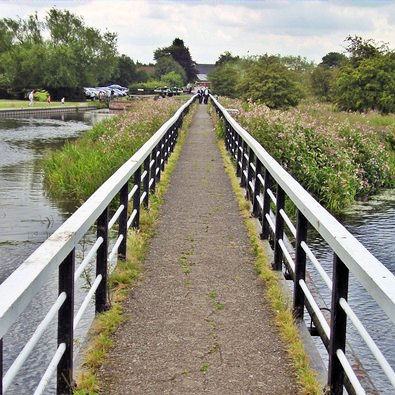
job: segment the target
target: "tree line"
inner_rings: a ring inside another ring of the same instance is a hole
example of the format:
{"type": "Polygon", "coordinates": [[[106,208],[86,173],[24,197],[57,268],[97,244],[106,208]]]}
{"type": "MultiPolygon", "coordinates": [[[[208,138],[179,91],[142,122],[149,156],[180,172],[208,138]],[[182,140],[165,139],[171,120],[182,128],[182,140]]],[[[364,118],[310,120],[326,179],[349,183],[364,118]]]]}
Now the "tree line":
{"type": "Polygon", "coordinates": [[[157,49],[154,55],[156,62],[154,72],[140,63],[135,63],[129,56],[117,53],[117,34],[107,31],[103,32],[86,24],[83,18],[68,11],[51,8],[42,21],[36,13],[24,19],[0,18],[0,98],[24,98],[31,89],[44,89],[50,92],[53,98],[83,96],[82,87],[91,86],[98,86],[114,83],[126,86],[138,82],[145,83],[152,80],[157,84],[158,80],[170,85],[181,86],[195,78],[196,68],[188,49],[180,39],[175,39],[171,46],[157,49]]]}
{"type": "Polygon", "coordinates": [[[324,56],[321,63],[317,65],[300,56],[293,56],[265,55],[243,58],[233,55],[229,52],[222,53],[216,63],[217,69],[209,75],[213,89],[218,94],[233,97],[238,97],[263,103],[272,108],[288,107],[297,105],[301,99],[307,96],[315,96],[320,100],[335,103],[340,110],[360,111],[375,110],[385,113],[395,112],[395,52],[389,49],[388,44],[378,43],[371,39],[366,40],[356,36],[349,36],[345,40],[346,44],[345,53],[331,52],[324,56]]]}

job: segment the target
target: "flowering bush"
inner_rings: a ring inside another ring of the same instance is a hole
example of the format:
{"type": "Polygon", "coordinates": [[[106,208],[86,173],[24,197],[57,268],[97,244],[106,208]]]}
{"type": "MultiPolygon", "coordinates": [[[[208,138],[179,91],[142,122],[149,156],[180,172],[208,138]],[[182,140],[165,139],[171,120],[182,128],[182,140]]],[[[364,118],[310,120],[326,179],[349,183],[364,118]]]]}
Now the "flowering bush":
{"type": "Polygon", "coordinates": [[[158,100],[148,99],[135,102],[129,111],[96,124],[80,138],[76,142],[66,143],[62,149],[51,154],[44,159],[45,182],[51,194],[57,196],[64,196],[80,201],[86,199],[146,142],[160,127],[163,123],[173,115],[180,105],[180,100],[169,98],[165,100],[158,100]]]}
{"type": "Polygon", "coordinates": [[[378,114],[356,115],[345,113],[334,113],[328,106],[317,104],[310,104],[284,111],[272,110],[265,106],[253,103],[243,103],[238,100],[222,101],[227,106],[239,108],[238,120],[264,147],[289,172],[311,193],[332,212],[339,213],[357,198],[369,195],[381,188],[395,186],[395,156],[393,146],[395,127],[395,117],[385,126],[377,126],[370,120],[375,120],[378,114]]]}

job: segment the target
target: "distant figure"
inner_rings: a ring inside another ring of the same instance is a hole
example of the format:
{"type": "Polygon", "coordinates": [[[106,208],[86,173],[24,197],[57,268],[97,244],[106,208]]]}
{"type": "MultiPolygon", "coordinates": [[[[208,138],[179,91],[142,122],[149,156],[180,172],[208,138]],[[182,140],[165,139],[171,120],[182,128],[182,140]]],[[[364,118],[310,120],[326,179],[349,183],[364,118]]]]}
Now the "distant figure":
{"type": "Polygon", "coordinates": [[[51,97],[49,94],[47,98],[47,102],[50,106],[51,102],[51,97]]]}
{"type": "Polygon", "coordinates": [[[204,104],[207,104],[208,103],[209,93],[210,95],[210,91],[207,86],[204,91],[204,104]]]}
{"type": "Polygon", "coordinates": [[[201,104],[203,100],[203,90],[199,88],[197,93],[198,95],[199,104],[201,104]]]}
{"type": "Polygon", "coordinates": [[[61,102],[62,106],[63,105],[65,104],[65,99],[66,98],[62,97],[61,102]]]}
{"type": "Polygon", "coordinates": [[[28,97],[29,101],[29,105],[30,107],[33,103],[34,97],[34,92],[36,91],[32,90],[29,94],[28,97]]]}

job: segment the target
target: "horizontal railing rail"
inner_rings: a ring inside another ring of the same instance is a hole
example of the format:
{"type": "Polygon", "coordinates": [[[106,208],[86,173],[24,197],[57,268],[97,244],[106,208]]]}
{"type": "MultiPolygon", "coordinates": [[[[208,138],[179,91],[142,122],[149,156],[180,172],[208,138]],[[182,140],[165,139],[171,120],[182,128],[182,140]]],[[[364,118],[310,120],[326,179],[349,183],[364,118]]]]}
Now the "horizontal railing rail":
{"type": "Polygon", "coordinates": [[[148,207],[150,194],[155,193],[155,188],[167,161],[174,148],[183,119],[194,100],[195,96],[177,110],[175,114],[124,164],[70,217],[41,245],[0,285],[0,376],[2,380],[0,387],[0,395],[6,392],[22,365],[30,354],[44,332],[54,318],[58,316],[57,348],[34,394],[42,394],[52,375],[57,371],[57,394],[72,393],[73,373],[73,351],[74,331],[90,302],[94,297],[96,313],[105,311],[108,307],[107,279],[109,262],[115,257],[126,260],[127,232],[129,227],[139,228],[140,206],[148,207]],[[58,297],[18,356],[3,376],[3,337],[40,290],[57,270],[59,282],[58,297]],[[96,254],[96,275],[76,315],[74,317],[74,284],[93,259],[96,254]],[[90,228],[95,225],[97,229],[97,239],[75,271],[75,251],[78,244],[90,228]],[[109,230],[118,222],[118,237],[109,252],[109,230]],[[119,194],[119,205],[111,219],[109,219],[109,207],[119,194]],[[131,200],[132,209],[129,217],[128,207],[131,200]]]}
{"type": "Polygon", "coordinates": [[[395,372],[347,302],[349,273],[350,271],[386,314],[391,322],[395,324],[395,276],[378,260],[323,207],[242,127],[233,118],[215,98],[211,96],[212,102],[218,114],[224,121],[226,148],[236,164],[236,173],[240,178],[240,186],[246,188],[246,196],[251,202],[253,215],[258,218],[262,227],[261,238],[270,240],[274,251],[273,270],[285,270],[285,278],[294,280],[293,305],[294,314],[297,319],[303,319],[305,308],[308,313],[329,354],[327,385],[331,394],[342,394],[344,385],[349,393],[363,394],[365,392],[346,355],[346,323],[348,318],[367,345],[391,384],[395,387],[395,372]],[[332,280],[307,244],[307,233],[308,225],[313,226],[334,252],[332,280]],[[310,289],[306,264],[308,258],[332,294],[330,317],[325,317],[310,289]],[[285,211],[285,199],[287,195],[296,208],[297,221],[295,226],[285,211]],[[294,240],[294,246],[287,241],[286,230],[294,240]]]}

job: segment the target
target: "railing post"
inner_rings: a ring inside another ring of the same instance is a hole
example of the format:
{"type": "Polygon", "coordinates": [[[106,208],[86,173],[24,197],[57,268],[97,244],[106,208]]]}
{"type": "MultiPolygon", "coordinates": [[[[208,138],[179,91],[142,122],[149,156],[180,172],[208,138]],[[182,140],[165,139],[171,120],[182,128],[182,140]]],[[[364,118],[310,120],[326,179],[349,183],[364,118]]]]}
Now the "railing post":
{"type": "Polygon", "coordinates": [[[225,134],[224,141],[226,150],[229,151],[229,124],[227,120],[225,118],[225,134]]]}
{"type": "Polygon", "coordinates": [[[237,136],[237,143],[238,141],[237,150],[237,156],[236,173],[237,177],[241,177],[241,164],[242,146],[242,139],[240,135],[238,133],[237,136]]]}
{"type": "Polygon", "coordinates": [[[127,248],[127,231],[128,209],[128,183],[127,181],[120,191],[120,205],[125,206],[119,218],[119,237],[122,233],[123,239],[119,246],[118,253],[118,258],[122,260],[126,260],[127,248]]]}
{"type": "Polygon", "coordinates": [[[73,328],[74,314],[74,282],[75,260],[75,249],[73,249],[60,265],[58,274],[59,280],[59,295],[64,292],[67,294],[66,298],[63,304],[58,311],[57,342],[58,346],[64,343],[66,347],[57,367],[57,395],[67,395],[72,393],[73,383],[73,348],[74,332],[73,328]]]}
{"type": "Polygon", "coordinates": [[[307,227],[308,223],[307,220],[300,210],[298,210],[297,215],[296,238],[296,252],[294,280],[294,298],[293,309],[295,318],[303,319],[305,299],[305,294],[300,286],[299,281],[305,279],[306,265],[306,254],[302,247],[301,248],[301,243],[306,241],[307,233],[307,227]]]}
{"type": "Polygon", "coordinates": [[[164,161],[163,169],[161,170],[164,170],[165,164],[168,160],[169,154],[170,136],[171,136],[172,127],[170,127],[167,131],[164,136],[164,153],[163,157],[164,161]]]}
{"type": "Polygon", "coordinates": [[[256,162],[255,181],[254,186],[253,203],[252,201],[253,207],[252,214],[255,218],[259,216],[259,210],[260,206],[257,197],[259,197],[260,196],[261,188],[262,187],[260,179],[259,180],[258,175],[261,173],[262,167],[261,163],[258,157],[256,158],[256,162]]]}
{"type": "Polygon", "coordinates": [[[269,171],[265,168],[264,183],[263,205],[262,216],[262,228],[261,239],[266,240],[269,238],[270,226],[266,218],[266,214],[270,214],[270,197],[267,191],[270,189],[271,183],[271,179],[269,171]]]}
{"type": "Polygon", "coordinates": [[[249,150],[248,159],[248,168],[247,175],[248,173],[247,182],[247,186],[246,191],[247,189],[247,193],[246,197],[253,203],[253,193],[250,183],[252,180],[252,174],[253,170],[251,166],[252,162],[253,164],[254,157],[254,153],[252,148],[250,146],[249,150]]]}
{"type": "Polygon", "coordinates": [[[150,170],[149,166],[150,162],[150,155],[148,155],[144,162],[144,170],[146,171],[146,175],[143,181],[143,191],[146,193],[143,202],[143,204],[145,208],[148,208],[149,202],[149,188],[150,170]]]}
{"type": "Polygon", "coordinates": [[[343,395],[344,372],[343,368],[336,354],[338,349],[345,351],[346,333],[346,326],[347,316],[346,314],[340,305],[340,298],[347,300],[349,271],[345,264],[341,260],[335,253],[333,263],[333,276],[331,310],[330,335],[329,350],[328,382],[328,386],[332,395],[343,395]]]}
{"type": "Polygon", "coordinates": [[[166,144],[165,142],[166,138],[166,133],[161,140],[160,147],[160,167],[161,171],[164,171],[165,163],[165,152],[166,144]]]}
{"type": "Polygon", "coordinates": [[[230,146],[232,159],[235,159],[236,155],[237,155],[236,148],[235,136],[236,134],[235,130],[231,127],[231,131],[230,136],[231,140],[231,144],[230,146]]]}
{"type": "Polygon", "coordinates": [[[153,160],[153,163],[149,173],[150,173],[150,177],[148,178],[152,179],[152,183],[150,188],[150,192],[153,193],[155,193],[156,185],[156,163],[157,165],[156,157],[157,151],[155,146],[151,154],[151,163],[153,160]]]}
{"type": "Polygon", "coordinates": [[[283,252],[278,242],[281,239],[283,239],[284,229],[284,220],[280,213],[280,209],[284,209],[285,197],[285,193],[278,183],[277,187],[276,206],[276,214],[275,233],[274,256],[273,269],[278,271],[282,270],[282,266],[283,252]]]}
{"type": "MultiPolygon", "coordinates": [[[[158,182],[159,180],[160,182],[161,174],[161,154],[162,150],[161,146],[162,142],[162,139],[161,139],[158,144],[156,148],[155,166],[158,171],[157,175],[156,176],[158,182]]],[[[156,170],[155,169],[155,174],[156,174],[156,170]]]]}
{"type": "Polygon", "coordinates": [[[247,145],[243,140],[242,145],[243,150],[242,153],[242,158],[241,162],[242,164],[241,169],[241,173],[240,178],[241,178],[240,182],[240,186],[243,187],[247,186],[246,185],[246,178],[244,172],[246,169],[247,164],[247,160],[245,156],[246,152],[247,145]]]}
{"type": "Polygon", "coordinates": [[[140,202],[141,182],[141,166],[135,171],[134,176],[134,185],[137,186],[136,192],[134,193],[133,200],[133,211],[136,210],[136,214],[133,221],[132,226],[135,228],[139,228],[140,222],[140,202]]]}
{"type": "Polygon", "coordinates": [[[102,279],[96,291],[95,296],[95,312],[100,313],[108,309],[107,296],[107,283],[108,261],[108,232],[109,212],[109,208],[108,206],[98,218],[97,223],[97,238],[101,237],[103,238],[103,242],[99,247],[97,251],[96,260],[96,276],[101,275],[102,279]]]}
{"type": "Polygon", "coordinates": [[[3,377],[3,340],[4,339],[0,338],[0,395],[3,395],[3,383],[2,385],[3,377]]]}

